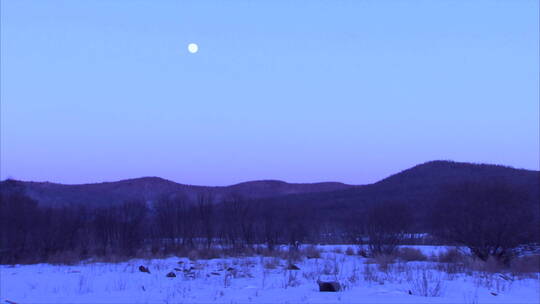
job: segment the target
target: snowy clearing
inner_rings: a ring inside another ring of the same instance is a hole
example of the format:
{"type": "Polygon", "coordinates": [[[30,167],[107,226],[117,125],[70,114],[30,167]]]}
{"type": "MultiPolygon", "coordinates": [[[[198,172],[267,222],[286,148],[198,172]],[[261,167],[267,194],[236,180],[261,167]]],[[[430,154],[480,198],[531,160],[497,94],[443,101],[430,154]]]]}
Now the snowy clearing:
{"type": "MultiPolygon", "coordinates": [[[[294,263],[300,270],[287,270],[289,261],[276,257],[248,257],[190,261],[186,258],[171,257],[166,259],[136,260],[114,264],[108,263],[87,263],[71,266],[58,266],[49,264],[0,266],[0,301],[6,304],[6,300],[18,303],[219,303],[540,303],[539,274],[518,277],[497,273],[476,272],[452,273],[441,271],[438,262],[397,262],[389,264],[386,268],[358,255],[348,255],[344,253],[349,246],[318,246],[324,250],[320,258],[303,259],[294,263]],[[338,281],[344,290],[338,292],[319,292],[317,279],[324,281],[338,281]],[[138,271],[141,265],[148,266],[150,274],[138,271]],[[165,277],[172,271],[177,277],[165,277]]],[[[414,246],[426,254],[440,252],[445,248],[428,246],[414,246]]]]}

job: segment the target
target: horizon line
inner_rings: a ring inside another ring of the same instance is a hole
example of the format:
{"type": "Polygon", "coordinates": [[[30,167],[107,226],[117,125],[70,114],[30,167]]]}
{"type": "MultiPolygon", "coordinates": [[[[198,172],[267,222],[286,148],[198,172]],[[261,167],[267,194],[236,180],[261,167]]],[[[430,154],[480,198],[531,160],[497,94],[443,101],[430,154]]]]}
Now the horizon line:
{"type": "Polygon", "coordinates": [[[92,185],[98,184],[113,183],[145,179],[158,179],[189,187],[210,187],[219,188],[230,187],[246,183],[263,182],[277,182],[289,184],[314,184],[335,183],[353,187],[374,184],[390,177],[404,171],[423,165],[440,162],[441,163],[453,163],[458,164],[479,165],[479,166],[483,165],[503,167],[516,170],[523,170],[527,171],[540,172],[540,170],[513,167],[508,165],[488,163],[482,163],[468,162],[449,160],[431,160],[400,170],[374,182],[361,184],[354,184],[337,181],[298,182],[290,182],[279,179],[260,179],[248,180],[226,185],[207,185],[183,183],[158,176],[154,176],[150,175],[109,181],[104,181],[81,183],[67,183],[47,181],[24,180],[11,177],[8,177],[3,180],[0,180],[0,183],[12,180],[13,181],[29,183],[44,183],[69,186],[92,185]]]}

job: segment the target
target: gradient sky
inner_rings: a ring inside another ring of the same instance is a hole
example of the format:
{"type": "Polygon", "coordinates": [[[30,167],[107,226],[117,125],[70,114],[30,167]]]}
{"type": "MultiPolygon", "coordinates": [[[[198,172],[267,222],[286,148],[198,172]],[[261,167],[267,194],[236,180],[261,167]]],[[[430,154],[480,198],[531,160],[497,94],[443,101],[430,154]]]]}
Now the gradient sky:
{"type": "Polygon", "coordinates": [[[2,0],[1,5],[1,178],[72,183],[107,181],[144,176],[158,176],[186,184],[223,185],[257,179],[279,179],[292,182],[339,181],[357,184],[370,183],[419,163],[437,159],[501,164],[539,170],[539,9],[537,0],[479,1],[356,1],[149,1],[46,1],[2,0]],[[200,52],[191,55],[186,49],[189,42],[198,43],[200,52]]]}

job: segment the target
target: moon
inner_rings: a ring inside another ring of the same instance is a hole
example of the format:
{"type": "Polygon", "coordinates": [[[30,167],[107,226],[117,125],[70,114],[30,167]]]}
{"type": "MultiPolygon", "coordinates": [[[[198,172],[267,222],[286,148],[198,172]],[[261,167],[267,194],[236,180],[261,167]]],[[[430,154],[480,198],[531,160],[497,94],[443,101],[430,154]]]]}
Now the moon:
{"type": "Polygon", "coordinates": [[[192,43],[188,44],[188,48],[187,46],[189,52],[193,54],[198,52],[198,45],[194,43],[192,43]]]}

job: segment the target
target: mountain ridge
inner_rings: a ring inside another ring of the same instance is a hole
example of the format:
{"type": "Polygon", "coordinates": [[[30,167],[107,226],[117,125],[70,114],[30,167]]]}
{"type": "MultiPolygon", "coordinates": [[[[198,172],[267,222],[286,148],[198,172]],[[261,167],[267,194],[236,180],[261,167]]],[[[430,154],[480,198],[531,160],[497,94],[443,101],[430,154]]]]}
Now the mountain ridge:
{"type": "Polygon", "coordinates": [[[200,193],[211,194],[216,201],[220,201],[235,193],[249,199],[263,200],[268,202],[285,201],[306,203],[323,208],[354,208],[359,204],[388,200],[402,200],[421,205],[428,203],[421,196],[434,198],[441,187],[447,184],[479,180],[484,181],[501,179],[523,187],[534,195],[539,193],[540,171],[513,168],[508,166],[435,160],[422,163],[389,176],[374,183],[363,185],[352,185],[336,182],[302,183],[289,183],[279,180],[259,180],[243,182],[227,186],[205,186],[182,184],[159,177],[151,176],[128,179],[118,181],[71,185],[47,182],[32,182],[8,180],[0,182],[3,189],[13,183],[23,188],[26,194],[44,206],[59,206],[77,204],[88,206],[105,206],[132,200],[142,199],[146,201],[154,201],[164,196],[173,196],[182,195],[194,200],[200,193]]]}
{"type": "Polygon", "coordinates": [[[104,206],[132,200],[142,199],[146,201],[154,201],[165,196],[183,196],[193,200],[198,194],[211,194],[215,200],[221,200],[232,194],[238,194],[248,199],[254,199],[298,193],[305,193],[345,189],[354,186],[336,182],[302,183],[289,183],[277,180],[260,180],[237,183],[229,186],[206,186],[182,184],[158,177],[142,177],[109,182],[105,182],[82,184],[63,184],[59,183],[7,180],[0,182],[1,188],[20,187],[24,193],[44,206],[61,206],[77,204],[82,204],[88,206],[104,206]]]}

